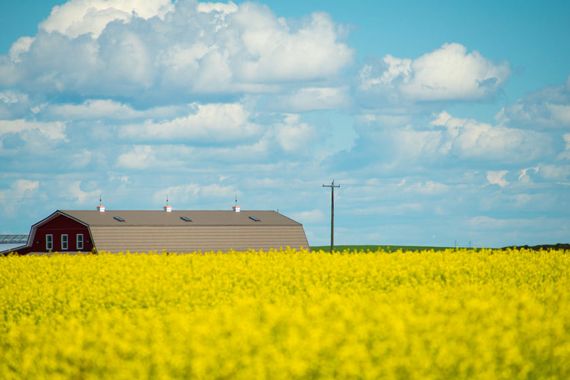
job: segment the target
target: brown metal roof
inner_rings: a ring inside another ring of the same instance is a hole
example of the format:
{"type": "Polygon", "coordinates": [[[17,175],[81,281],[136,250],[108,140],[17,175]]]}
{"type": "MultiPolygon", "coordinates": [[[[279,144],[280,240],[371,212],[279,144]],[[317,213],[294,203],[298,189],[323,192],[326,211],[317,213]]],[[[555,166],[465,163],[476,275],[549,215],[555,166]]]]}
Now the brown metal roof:
{"type": "Polygon", "coordinates": [[[303,247],[308,248],[308,243],[302,225],[278,226],[266,226],[255,228],[243,226],[197,226],[193,228],[189,228],[166,226],[136,226],[128,228],[118,228],[106,226],[100,227],[90,227],[95,246],[99,251],[118,252],[134,252],[165,251],[169,252],[222,251],[234,250],[241,251],[249,249],[263,250],[284,248],[289,247],[297,249],[303,247]]]}
{"type": "Polygon", "coordinates": [[[59,211],[90,226],[105,227],[147,226],[180,226],[184,227],[199,226],[300,226],[301,224],[275,211],[243,210],[241,212],[227,211],[187,210],[178,210],[170,212],[155,210],[109,210],[102,212],[95,210],[64,210],[59,211]],[[191,218],[190,222],[184,221],[181,217],[191,218]]]}

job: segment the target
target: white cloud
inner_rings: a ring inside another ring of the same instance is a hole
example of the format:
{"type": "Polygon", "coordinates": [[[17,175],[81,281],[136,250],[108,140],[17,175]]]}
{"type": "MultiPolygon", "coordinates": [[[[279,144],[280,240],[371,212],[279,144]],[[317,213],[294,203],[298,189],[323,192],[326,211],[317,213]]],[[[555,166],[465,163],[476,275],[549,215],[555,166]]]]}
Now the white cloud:
{"type": "Polygon", "coordinates": [[[186,184],[168,187],[155,193],[153,197],[156,202],[160,202],[165,200],[167,196],[175,208],[177,204],[192,203],[198,199],[214,198],[215,199],[225,199],[230,202],[238,192],[233,186],[225,186],[217,184],[210,184],[204,185],[196,183],[189,183],[191,184],[186,184]]]}
{"type": "Polygon", "coordinates": [[[95,204],[96,200],[100,197],[101,193],[101,189],[97,189],[90,191],[83,190],[81,181],[77,180],[65,185],[63,190],[68,193],[71,198],[77,203],[81,205],[85,204],[89,202],[95,204]]]}
{"type": "Polygon", "coordinates": [[[332,87],[307,87],[296,90],[289,94],[277,96],[270,108],[281,110],[285,112],[299,112],[330,109],[337,109],[345,107],[351,102],[346,88],[332,87]]]}
{"type": "Polygon", "coordinates": [[[360,90],[382,93],[393,100],[406,99],[421,101],[464,100],[480,99],[495,93],[502,85],[508,77],[510,72],[508,64],[504,63],[496,64],[488,60],[477,51],[469,52],[463,45],[456,43],[445,44],[438,49],[414,59],[403,59],[387,55],[381,62],[365,65],[360,72],[360,90]]]}
{"type": "Polygon", "coordinates": [[[497,162],[522,164],[551,157],[555,152],[552,138],[545,133],[488,124],[477,120],[458,118],[446,112],[433,115],[432,121],[427,123],[424,118],[396,119],[389,123],[376,115],[360,118],[360,123],[355,126],[359,137],[350,151],[338,154],[335,159],[336,165],[345,169],[359,167],[375,167],[385,171],[415,170],[427,164],[432,169],[435,164],[446,164],[453,168],[459,165],[476,165],[491,169],[487,164],[497,162]]]}
{"type": "Polygon", "coordinates": [[[30,101],[28,95],[19,92],[13,91],[0,91],[0,120],[5,119],[16,119],[30,113],[30,101]]]}
{"type": "Polygon", "coordinates": [[[208,13],[214,12],[218,12],[223,15],[225,15],[237,12],[239,8],[235,3],[231,1],[227,3],[211,2],[202,2],[198,4],[197,8],[199,12],[208,13]]]}
{"type": "Polygon", "coordinates": [[[570,104],[561,105],[559,104],[545,104],[548,110],[552,116],[552,119],[557,123],[561,125],[570,126],[570,104]]]}
{"type": "Polygon", "coordinates": [[[131,119],[136,117],[137,113],[130,106],[116,102],[112,100],[98,100],[87,100],[80,104],[56,104],[50,105],[46,112],[46,113],[57,118],[64,118],[74,120],[105,119],[131,119]]]}
{"type": "Polygon", "coordinates": [[[487,181],[492,185],[496,185],[502,188],[506,187],[509,183],[506,179],[505,177],[508,173],[508,171],[506,170],[502,170],[498,171],[487,171],[486,176],[487,181]]]}
{"type": "Polygon", "coordinates": [[[163,17],[167,12],[172,10],[173,6],[170,0],[147,0],[143,1],[137,0],[71,0],[64,4],[53,8],[49,17],[41,23],[40,28],[47,32],[57,32],[70,37],[77,37],[83,34],[89,34],[96,39],[109,23],[113,21],[128,22],[136,16],[144,19],[148,19],[155,16],[163,17]]]}
{"type": "Polygon", "coordinates": [[[122,168],[127,169],[133,169],[137,170],[144,169],[156,165],[157,161],[153,147],[148,145],[135,145],[132,149],[126,152],[119,155],[117,161],[117,165],[122,168]]]}
{"type": "Polygon", "coordinates": [[[531,183],[532,179],[530,175],[531,172],[538,173],[539,169],[539,165],[534,167],[520,169],[519,174],[518,181],[524,183],[531,183]]]}
{"type": "Polygon", "coordinates": [[[570,127],[570,76],[564,85],[548,87],[527,96],[513,104],[505,107],[497,114],[498,121],[503,124],[512,124],[529,127],[535,129],[538,127],[547,128],[566,128],[570,127]]]}
{"type": "Polygon", "coordinates": [[[13,86],[26,92],[79,95],[84,98],[101,98],[130,97],[145,102],[158,99],[172,99],[175,95],[177,102],[190,101],[193,94],[218,93],[254,93],[276,91],[283,82],[304,82],[332,78],[351,62],[353,53],[347,45],[341,41],[339,29],[327,14],[314,13],[298,24],[277,17],[265,6],[253,4],[178,2],[174,4],[167,0],[138,1],[132,0],[73,0],[61,6],[55,7],[37,35],[14,43],[10,59],[0,56],[0,84],[13,86]]]}
{"type": "Polygon", "coordinates": [[[35,39],[31,37],[25,36],[16,40],[12,45],[9,52],[9,56],[12,61],[17,63],[21,61],[20,56],[25,53],[28,52],[34,40],[35,39]]]}
{"type": "Polygon", "coordinates": [[[51,118],[70,120],[129,120],[149,118],[157,119],[170,118],[180,114],[192,107],[192,105],[153,107],[143,110],[134,109],[130,105],[122,103],[109,99],[88,99],[79,104],[72,104],[68,103],[60,104],[52,104],[42,107],[41,114],[51,118]]]}
{"type": "Polygon", "coordinates": [[[314,129],[308,124],[301,122],[299,115],[291,114],[287,114],[282,122],[276,126],[276,138],[279,145],[287,152],[298,152],[302,150],[310,144],[316,136],[314,129]]]}
{"type": "Polygon", "coordinates": [[[93,152],[86,149],[82,149],[77,151],[73,153],[71,153],[72,160],[71,161],[71,166],[74,168],[84,168],[92,162],[94,156],[93,152]]]}
{"type": "Polygon", "coordinates": [[[245,51],[250,58],[240,62],[240,74],[245,78],[251,80],[279,81],[290,80],[306,80],[326,77],[335,74],[352,60],[352,51],[345,45],[338,42],[338,33],[329,16],[323,13],[313,13],[308,21],[301,28],[293,31],[284,19],[277,19],[270,12],[268,8],[256,6],[250,3],[246,3],[240,7],[240,11],[235,14],[235,23],[239,29],[245,51]]]}
{"type": "Polygon", "coordinates": [[[537,132],[491,125],[471,119],[456,118],[446,112],[441,112],[431,123],[435,127],[444,127],[444,136],[442,148],[451,154],[457,155],[463,158],[476,158],[489,160],[498,159],[512,162],[527,161],[535,159],[551,151],[551,143],[548,136],[537,132]]]}
{"type": "Polygon", "coordinates": [[[42,122],[30,121],[21,119],[15,120],[0,120],[0,151],[7,150],[14,150],[14,147],[6,143],[6,139],[11,136],[17,136],[25,143],[26,147],[29,151],[37,151],[44,150],[50,147],[54,144],[67,141],[65,131],[66,127],[64,123],[60,122],[42,122]]]}
{"type": "Polygon", "coordinates": [[[28,101],[28,96],[25,94],[15,92],[11,91],[2,91],[4,92],[0,92],[0,102],[8,105],[12,105],[28,101]]]}
{"type": "Polygon", "coordinates": [[[148,120],[141,125],[134,124],[121,127],[120,132],[121,137],[137,140],[164,141],[223,142],[244,141],[260,134],[260,127],[249,120],[250,114],[241,103],[219,104],[213,104],[196,104],[192,106],[193,112],[186,116],[160,122],[148,120]]]}
{"type": "Polygon", "coordinates": [[[448,186],[442,183],[429,180],[424,182],[415,182],[410,185],[404,186],[405,191],[417,193],[425,195],[429,195],[440,194],[448,191],[448,186]]]}
{"type": "Polygon", "coordinates": [[[36,131],[49,140],[66,140],[65,129],[65,124],[61,122],[38,122],[19,119],[17,120],[0,120],[0,136],[10,134],[23,134],[30,131],[36,131]]]}
{"type": "Polygon", "coordinates": [[[318,209],[312,209],[314,210],[309,210],[291,213],[291,217],[301,223],[317,223],[325,221],[325,215],[323,211],[318,209]]]}
{"type": "Polygon", "coordinates": [[[570,179],[570,165],[542,164],[539,168],[539,172],[542,177],[548,180],[561,181],[566,181],[570,179]]]}
{"type": "Polygon", "coordinates": [[[0,204],[4,212],[8,214],[14,214],[17,210],[20,204],[37,192],[40,185],[39,181],[20,179],[12,183],[9,188],[0,192],[0,204]]]}
{"type": "Polygon", "coordinates": [[[359,116],[358,119],[362,122],[366,124],[374,123],[381,126],[392,127],[402,127],[409,126],[412,121],[411,115],[407,114],[378,114],[368,113],[359,116]]]}
{"type": "Polygon", "coordinates": [[[119,155],[116,162],[117,168],[138,170],[147,169],[159,169],[165,171],[179,173],[190,168],[207,166],[211,168],[221,164],[225,167],[235,167],[240,164],[263,163],[270,159],[270,148],[274,142],[267,137],[262,137],[258,142],[226,146],[189,146],[185,144],[136,145],[135,145],[119,155]]]}

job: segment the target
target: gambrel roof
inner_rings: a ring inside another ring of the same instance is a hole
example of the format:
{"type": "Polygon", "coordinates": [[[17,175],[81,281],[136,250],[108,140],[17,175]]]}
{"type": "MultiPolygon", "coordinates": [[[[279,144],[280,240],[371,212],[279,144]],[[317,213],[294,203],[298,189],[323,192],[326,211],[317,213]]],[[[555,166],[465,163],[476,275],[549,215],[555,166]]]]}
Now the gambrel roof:
{"type": "Polygon", "coordinates": [[[295,221],[275,211],[243,210],[241,212],[227,211],[179,210],[170,212],[158,211],[108,210],[104,212],[65,210],[58,212],[88,226],[95,247],[100,251],[119,252],[136,252],[159,251],[177,252],[216,251],[281,248],[290,247],[295,248],[308,247],[308,242],[302,225],[295,221]]]}
{"type": "Polygon", "coordinates": [[[108,210],[104,212],[93,210],[64,210],[59,211],[90,226],[205,226],[299,226],[299,223],[275,211],[243,210],[241,212],[227,211],[189,210],[178,210],[170,212],[155,210],[108,210]]]}

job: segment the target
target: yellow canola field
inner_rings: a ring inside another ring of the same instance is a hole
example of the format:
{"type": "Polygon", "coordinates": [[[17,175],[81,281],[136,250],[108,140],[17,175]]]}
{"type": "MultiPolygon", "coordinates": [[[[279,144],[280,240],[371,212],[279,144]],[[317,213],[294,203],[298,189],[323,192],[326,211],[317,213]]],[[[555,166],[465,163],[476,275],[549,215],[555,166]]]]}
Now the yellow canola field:
{"type": "Polygon", "coordinates": [[[170,378],[237,379],[570,379],[570,253],[566,251],[475,251],[461,250],[410,252],[348,252],[341,254],[289,250],[266,252],[190,254],[186,255],[135,254],[63,255],[0,258],[0,379],[165,379],[170,378]]]}

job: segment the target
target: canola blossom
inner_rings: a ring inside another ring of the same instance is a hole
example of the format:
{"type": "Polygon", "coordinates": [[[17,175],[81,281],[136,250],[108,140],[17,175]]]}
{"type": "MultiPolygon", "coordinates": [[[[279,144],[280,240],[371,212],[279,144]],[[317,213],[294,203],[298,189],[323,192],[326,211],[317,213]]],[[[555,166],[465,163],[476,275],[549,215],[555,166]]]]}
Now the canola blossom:
{"type": "Polygon", "coordinates": [[[488,250],[456,250],[440,251],[354,252],[334,253],[287,250],[174,255],[152,254],[56,255],[0,258],[0,379],[160,379],[177,378],[220,379],[570,379],[570,256],[568,251],[488,250]]]}

